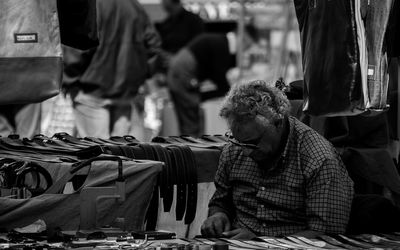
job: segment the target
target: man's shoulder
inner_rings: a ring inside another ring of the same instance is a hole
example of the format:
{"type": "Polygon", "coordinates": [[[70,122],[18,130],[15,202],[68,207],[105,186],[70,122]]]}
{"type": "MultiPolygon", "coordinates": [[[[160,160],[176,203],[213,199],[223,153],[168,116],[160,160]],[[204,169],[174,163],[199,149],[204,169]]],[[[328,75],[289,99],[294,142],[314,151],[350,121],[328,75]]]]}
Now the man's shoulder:
{"type": "Polygon", "coordinates": [[[291,123],[292,125],[292,140],[294,140],[297,147],[300,151],[300,155],[305,157],[309,157],[316,161],[322,161],[326,159],[336,159],[338,156],[337,152],[332,144],[325,138],[316,131],[303,123],[294,118],[291,123]]]}

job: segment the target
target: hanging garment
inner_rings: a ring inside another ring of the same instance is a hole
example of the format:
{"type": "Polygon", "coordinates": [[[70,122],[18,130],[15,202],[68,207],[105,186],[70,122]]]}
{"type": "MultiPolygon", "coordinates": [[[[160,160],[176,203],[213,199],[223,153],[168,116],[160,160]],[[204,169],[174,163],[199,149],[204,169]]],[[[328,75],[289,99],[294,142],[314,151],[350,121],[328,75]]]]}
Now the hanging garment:
{"type": "Polygon", "coordinates": [[[400,55],[400,46],[399,48],[400,40],[400,32],[398,32],[400,29],[400,1],[398,0],[392,0],[394,1],[392,9],[390,14],[389,21],[386,33],[387,49],[389,58],[390,57],[399,57],[400,55]]]}
{"type": "Polygon", "coordinates": [[[60,26],[61,40],[62,44],[78,49],[85,50],[97,47],[99,43],[96,18],[97,14],[96,5],[96,0],[57,0],[58,13],[60,26]]]}
{"type": "Polygon", "coordinates": [[[364,23],[368,58],[367,79],[368,99],[366,108],[371,109],[385,109],[387,105],[387,95],[389,79],[388,70],[387,51],[386,46],[384,43],[386,29],[388,25],[389,17],[393,2],[393,0],[377,1],[367,1],[367,10],[364,23]]]}
{"type": "Polygon", "coordinates": [[[393,1],[365,1],[361,0],[341,1],[296,0],[295,4],[297,17],[300,29],[303,59],[304,83],[304,105],[303,109],[307,114],[329,116],[355,115],[368,112],[376,113],[386,110],[388,82],[386,50],[384,44],[385,33],[393,1]]]}
{"type": "Polygon", "coordinates": [[[60,41],[60,35],[56,0],[2,0],[0,3],[0,104],[34,103],[42,101],[58,94],[60,86],[62,74],[62,53],[60,41]]]}
{"type": "Polygon", "coordinates": [[[343,0],[331,1],[299,0],[294,1],[301,37],[303,71],[304,75],[304,105],[303,109],[306,113],[314,115],[322,115],[344,113],[361,113],[356,110],[362,106],[361,83],[359,78],[360,74],[360,68],[358,62],[357,36],[354,19],[354,1],[343,0]]]}

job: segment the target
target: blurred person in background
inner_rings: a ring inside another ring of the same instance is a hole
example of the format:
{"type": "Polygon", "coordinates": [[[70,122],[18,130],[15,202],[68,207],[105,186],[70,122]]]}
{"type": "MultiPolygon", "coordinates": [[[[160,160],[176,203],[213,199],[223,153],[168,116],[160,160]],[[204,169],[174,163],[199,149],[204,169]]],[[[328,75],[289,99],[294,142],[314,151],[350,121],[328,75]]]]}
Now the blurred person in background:
{"type": "Polygon", "coordinates": [[[135,98],[138,94],[140,87],[154,70],[155,60],[159,54],[161,47],[161,40],[144,9],[137,0],[97,0],[97,21],[99,36],[99,46],[95,49],[84,51],[75,50],[69,47],[64,47],[65,66],[64,77],[64,86],[65,92],[70,94],[72,99],[76,126],[77,136],[84,137],[88,136],[102,138],[108,138],[114,135],[128,135],[132,129],[131,116],[135,98]]]}
{"type": "Polygon", "coordinates": [[[159,33],[161,37],[163,50],[171,54],[175,54],[180,49],[186,45],[194,38],[198,35],[204,32],[205,28],[203,20],[196,14],[186,10],[182,5],[181,0],[162,0],[162,8],[167,12],[167,17],[162,22],[156,23],[156,28],[159,33]]]}
{"type": "Polygon", "coordinates": [[[155,26],[162,40],[162,47],[164,60],[159,62],[160,66],[160,70],[154,78],[159,85],[164,86],[166,85],[166,73],[167,73],[171,57],[175,54],[197,36],[205,31],[205,24],[200,16],[185,9],[182,4],[181,0],[162,0],[161,3],[163,8],[167,15],[165,19],[155,24],[155,26]]]}
{"type": "MultiPolygon", "coordinates": [[[[202,134],[202,121],[200,113],[200,103],[209,99],[224,96],[229,89],[230,85],[226,76],[228,70],[236,66],[236,55],[240,44],[237,32],[231,32],[226,34],[216,33],[204,33],[198,36],[176,54],[171,60],[167,78],[168,84],[178,119],[180,133],[186,135],[198,136],[202,134]],[[210,80],[213,84],[214,89],[207,91],[201,91],[202,83],[206,80],[210,80]]],[[[247,49],[258,40],[258,33],[256,28],[251,24],[246,24],[245,29],[244,36],[241,40],[243,50],[247,49]]]]}

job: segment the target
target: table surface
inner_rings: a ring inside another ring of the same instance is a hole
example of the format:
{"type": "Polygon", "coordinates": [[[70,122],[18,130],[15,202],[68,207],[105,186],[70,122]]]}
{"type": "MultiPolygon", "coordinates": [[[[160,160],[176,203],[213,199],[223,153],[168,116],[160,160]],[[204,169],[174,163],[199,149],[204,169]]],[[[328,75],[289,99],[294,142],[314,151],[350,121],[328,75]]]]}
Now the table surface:
{"type": "MultiPolygon", "coordinates": [[[[327,238],[311,239],[303,238],[305,237],[289,236],[280,238],[272,237],[260,237],[255,240],[235,240],[223,238],[204,238],[198,237],[191,239],[148,240],[150,241],[138,240],[128,237],[124,242],[120,237],[116,237],[118,231],[115,231],[113,236],[109,236],[105,239],[89,240],[85,238],[78,238],[68,244],[58,243],[49,244],[49,248],[62,249],[133,249],[162,250],[173,249],[194,250],[221,249],[214,246],[225,246],[225,249],[237,250],[238,249],[400,249],[400,233],[397,232],[377,235],[368,234],[348,236],[350,235],[326,235],[327,238]]],[[[28,242],[16,244],[4,243],[0,243],[0,249],[4,249],[8,247],[27,246],[37,246],[41,244],[48,244],[43,241],[41,242],[28,242]]],[[[80,235],[73,231],[63,231],[63,233],[70,235],[80,235]]],[[[123,237],[130,235],[125,232],[119,231],[119,235],[123,237]]],[[[0,234],[0,240],[8,239],[5,234],[0,234]]]]}

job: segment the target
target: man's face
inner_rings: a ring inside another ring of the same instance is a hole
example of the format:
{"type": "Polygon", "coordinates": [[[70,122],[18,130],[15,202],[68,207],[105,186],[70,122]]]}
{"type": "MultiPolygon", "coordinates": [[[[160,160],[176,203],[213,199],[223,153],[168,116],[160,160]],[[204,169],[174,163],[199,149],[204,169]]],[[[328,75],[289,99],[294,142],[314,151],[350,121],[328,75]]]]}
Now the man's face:
{"type": "Polygon", "coordinates": [[[255,161],[260,163],[272,158],[276,156],[275,154],[279,147],[282,135],[280,130],[275,125],[269,124],[265,127],[258,122],[254,120],[245,123],[240,126],[233,131],[232,132],[234,137],[236,141],[240,143],[244,154],[250,157],[255,161]]]}

